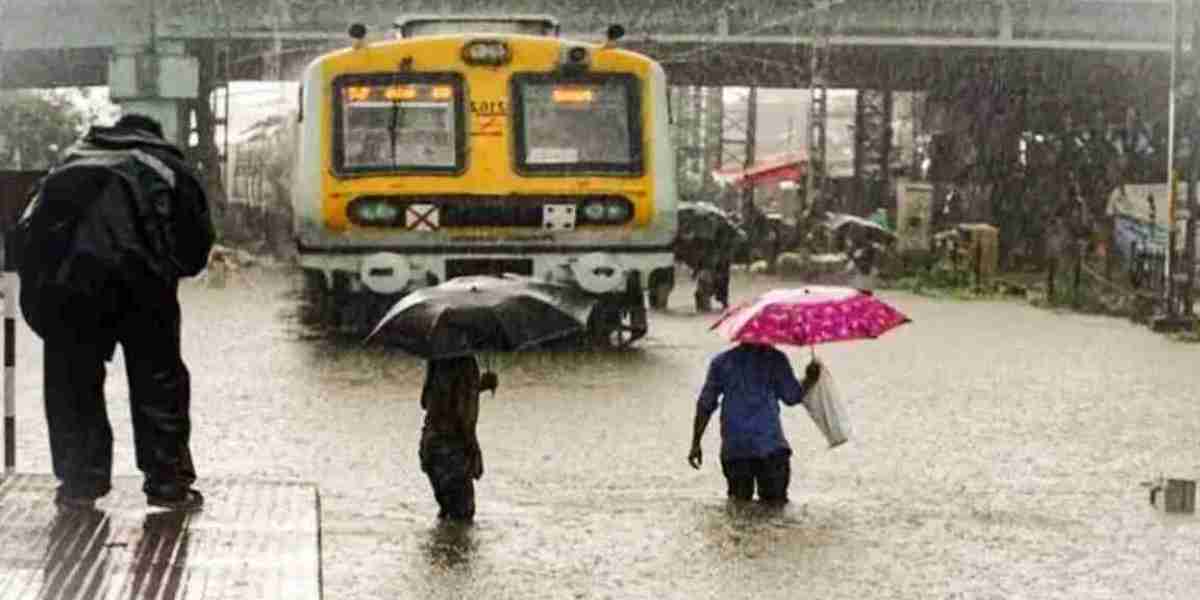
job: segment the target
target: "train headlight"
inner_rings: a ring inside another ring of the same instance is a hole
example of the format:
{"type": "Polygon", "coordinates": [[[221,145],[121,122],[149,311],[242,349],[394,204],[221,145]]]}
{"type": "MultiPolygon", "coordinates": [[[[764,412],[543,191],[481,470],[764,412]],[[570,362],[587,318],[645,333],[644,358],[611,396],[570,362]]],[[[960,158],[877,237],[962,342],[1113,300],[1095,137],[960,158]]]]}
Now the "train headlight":
{"type": "Polygon", "coordinates": [[[624,201],[616,200],[606,204],[605,209],[605,220],[612,223],[622,223],[628,220],[630,216],[630,208],[624,201]]]}
{"type": "Polygon", "coordinates": [[[618,196],[600,196],[586,199],[579,208],[580,221],[584,224],[603,225],[613,225],[627,223],[633,216],[633,207],[628,199],[618,196]]]}
{"type": "Polygon", "coordinates": [[[354,201],[348,209],[348,216],[352,222],[359,225],[376,226],[383,226],[395,224],[401,215],[401,208],[391,203],[386,198],[366,198],[354,201]]]}
{"type": "Polygon", "coordinates": [[[595,223],[602,222],[604,219],[607,211],[606,206],[603,202],[596,200],[586,202],[582,209],[582,214],[587,221],[595,223]]]}
{"type": "Polygon", "coordinates": [[[463,48],[462,55],[464,62],[471,65],[483,65],[498,66],[508,63],[511,57],[508,45],[500,40],[475,40],[466,44],[463,48]]]}

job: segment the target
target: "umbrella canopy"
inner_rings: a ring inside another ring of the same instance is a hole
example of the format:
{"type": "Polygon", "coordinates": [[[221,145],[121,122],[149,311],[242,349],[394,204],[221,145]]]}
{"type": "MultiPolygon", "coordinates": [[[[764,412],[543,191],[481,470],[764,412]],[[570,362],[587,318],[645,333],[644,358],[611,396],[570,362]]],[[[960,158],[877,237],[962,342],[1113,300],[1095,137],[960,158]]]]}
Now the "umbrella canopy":
{"type": "Polygon", "coordinates": [[[421,289],[403,298],[388,311],[367,339],[376,338],[421,357],[429,359],[468,355],[486,351],[514,351],[582,332],[595,301],[568,287],[526,277],[507,275],[503,277],[481,276],[458,277],[437,286],[421,289]]]}
{"type": "Polygon", "coordinates": [[[886,243],[894,241],[898,238],[895,233],[874,221],[853,215],[840,213],[829,213],[826,225],[830,230],[836,233],[850,228],[864,233],[875,241],[886,243]]]}
{"type": "Polygon", "coordinates": [[[823,286],[809,286],[802,288],[774,290],[755,299],[728,309],[711,328],[729,340],[767,344],[783,344],[806,346],[839,341],[874,338],[911,320],[867,291],[845,287],[823,286]]]}
{"type": "Polygon", "coordinates": [[[717,238],[720,230],[724,228],[736,230],[738,225],[729,214],[714,205],[703,202],[682,202],[678,204],[677,213],[679,221],[679,234],[681,238],[709,240],[717,238]]]}

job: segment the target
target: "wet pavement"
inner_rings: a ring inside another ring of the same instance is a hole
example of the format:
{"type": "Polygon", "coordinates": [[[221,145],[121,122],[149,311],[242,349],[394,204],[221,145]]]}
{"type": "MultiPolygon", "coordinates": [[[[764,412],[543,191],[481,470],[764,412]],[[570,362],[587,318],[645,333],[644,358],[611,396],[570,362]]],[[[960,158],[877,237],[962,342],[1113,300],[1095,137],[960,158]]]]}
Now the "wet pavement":
{"type": "Polygon", "coordinates": [[[113,490],[92,507],[60,511],[52,501],[58,483],[51,475],[19,473],[0,482],[0,600],[90,600],[143,599],[166,600],[260,600],[266,598],[313,600],[320,598],[317,489],[312,484],[263,482],[238,478],[205,478],[206,508],[194,513],[147,508],[139,476],[115,477],[113,490]]]}
{"type": "MultiPolygon", "coordinates": [[[[1200,478],[1200,346],[1178,344],[1125,321],[1045,311],[1014,302],[963,302],[881,293],[916,321],[878,340],[819,348],[855,419],[852,443],[830,451],[803,410],[785,410],[783,424],[795,451],[790,505],[780,513],[725,505],[715,421],[704,442],[706,465],[698,472],[685,465],[695,398],[709,357],[724,344],[706,329],[714,316],[692,313],[689,288],[674,291],[671,312],[652,314],[650,336],[630,353],[533,353],[495,358],[501,389],[482,403],[479,429],[487,472],[478,486],[478,518],[473,528],[438,527],[435,502],[417,463],[422,363],[401,353],[308,335],[295,322],[288,278],[259,270],[215,290],[190,281],[183,289],[185,357],[193,374],[194,452],[201,479],[225,477],[315,481],[320,487],[325,598],[1038,598],[1192,598],[1200,573],[1200,518],[1154,512],[1140,483],[1160,475],[1200,478]]],[[[19,469],[47,473],[50,464],[41,409],[40,342],[22,325],[18,345],[19,469]]],[[[108,369],[118,473],[136,475],[120,357],[108,369]]],[[[775,279],[738,277],[732,286],[735,300],[780,284],[775,279]]],[[[807,351],[790,351],[797,369],[807,360],[807,351]]]]}

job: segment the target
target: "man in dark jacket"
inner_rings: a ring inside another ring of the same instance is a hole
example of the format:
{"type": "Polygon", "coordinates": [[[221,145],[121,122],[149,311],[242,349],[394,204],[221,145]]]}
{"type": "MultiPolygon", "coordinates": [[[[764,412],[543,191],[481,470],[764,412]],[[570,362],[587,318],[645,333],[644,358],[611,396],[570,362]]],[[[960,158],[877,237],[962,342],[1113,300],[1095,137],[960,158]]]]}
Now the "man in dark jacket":
{"type": "Polygon", "coordinates": [[[87,508],[111,490],[113,440],[104,399],[105,362],[111,359],[118,343],[122,346],[129,386],[137,465],[144,475],[143,490],[150,505],[176,510],[199,510],[204,499],[192,486],[197,477],[190,450],[190,377],[181,355],[181,314],[177,294],[179,279],[202,271],[215,236],[203,186],[183,161],[183,153],[163,139],[161,125],[146,116],[126,115],[112,127],[93,127],[45,179],[22,221],[34,242],[23,243],[21,307],[29,324],[44,340],[44,396],[54,473],[61,482],[55,501],[62,508],[87,508]],[[37,222],[39,211],[42,219],[68,227],[47,227],[37,222]],[[67,232],[60,239],[41,232],[67,232]]]}

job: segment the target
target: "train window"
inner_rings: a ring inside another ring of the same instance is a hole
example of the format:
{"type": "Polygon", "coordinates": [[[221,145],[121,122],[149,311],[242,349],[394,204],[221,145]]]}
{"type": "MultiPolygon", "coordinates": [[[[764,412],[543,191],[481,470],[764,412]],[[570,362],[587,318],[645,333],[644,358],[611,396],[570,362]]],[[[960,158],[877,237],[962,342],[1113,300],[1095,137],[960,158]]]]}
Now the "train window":
{"type": "Polygon", "coordinates": [[[459,172],[465,163],[465,132],[462,104],[462,86],[457,74],[381,74],[344,76],[335,82],[334,127],[334,157],[336,170],[343,173],[413,171],[459,172]]]}
{"type": "Polygon", "coordinates": [[[642,128],[638,79],[629,74],[591,74],[569,78],[558,74],[522,74],[514,77],[514,108],[518,170],[534,174],[567,175],[589,172],[640,174],[642,170],[642,128]]]}

